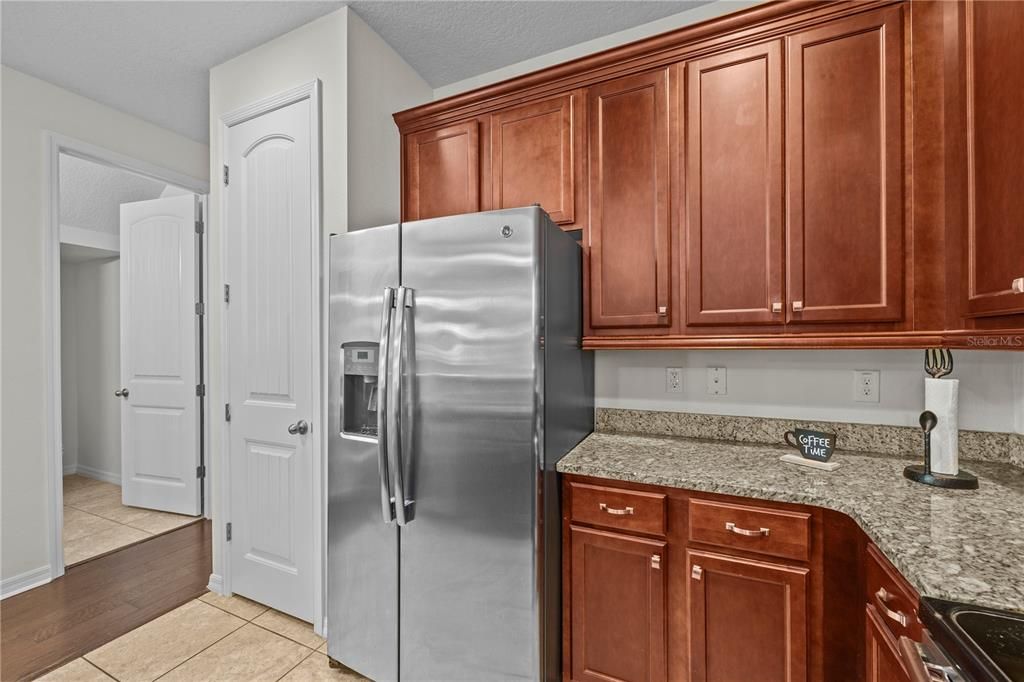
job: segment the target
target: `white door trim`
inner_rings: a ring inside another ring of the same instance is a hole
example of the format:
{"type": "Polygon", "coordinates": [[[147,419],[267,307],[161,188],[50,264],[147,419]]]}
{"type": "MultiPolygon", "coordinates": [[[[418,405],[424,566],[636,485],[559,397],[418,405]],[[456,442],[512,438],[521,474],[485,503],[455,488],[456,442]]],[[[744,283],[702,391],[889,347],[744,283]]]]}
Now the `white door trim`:
{"type": "MultiPolygon", "coordinates": [[[[326,457],[322,426],[326,424],[326,411],[324,357],[327,306],[325,269],[326,239],[322,230],[322,209],[320,80],[316,79],[220,115],[216,170],[223,168],[228,157],[228,134],[231,127],[305,99],[310,99],[310,157],[312,235],[314,247],[311,264],[314,282],[309,293],[319,311],[311,371],[319,385],[313,396],[313,411],[319,422],[311,431],[314,459],[312,488],[314,492],[310,513],[313,531],[314,573],[314,630],[324,634],[325,596],[326,526],[325,522],[326,478],[325,471],[326,457]]],[[[230,548],[224,538],[224,526],[230,522],[230,422],[223,422],[224,426],[220,447],[216,453],[218,509],[223,518],[215,520],[215,537],[220,539],[217,556],[221,574],[211,574],[209,589],[224,594],[231,594],[230,548]]],[[[228,244],[228,202],[226,196],[230,183],[220,199],[220,279],[217,290],[222,292],[226,283],[228,244]]],[[[220,317],[221,349],[220,396],[230,395],[229,338],[228,317],[225,310],[220,317]]]]}
{"type": "MultiPolygon", "coordinates": [[[[62,531],[63,523],[61,377],[60,325],[60,245],[59,154],[65,154],[178,186],[200,195],[209,194],[208,182],[51,131],[45,131],[43,137],[43,151],[44,185],[42,195],[45,224],[43,251],[44,270],[44,351],[49,360],[46,364],[44,380],[48,426],[46,430],[46,450],[47,504],[49,508],[48,551],[49,581],[64,574],[62,531]]],[[[205,450],[210,451],[207,428],[205,450]]],[[[205,283],[206,261],[202,266],[205,283]]]]}

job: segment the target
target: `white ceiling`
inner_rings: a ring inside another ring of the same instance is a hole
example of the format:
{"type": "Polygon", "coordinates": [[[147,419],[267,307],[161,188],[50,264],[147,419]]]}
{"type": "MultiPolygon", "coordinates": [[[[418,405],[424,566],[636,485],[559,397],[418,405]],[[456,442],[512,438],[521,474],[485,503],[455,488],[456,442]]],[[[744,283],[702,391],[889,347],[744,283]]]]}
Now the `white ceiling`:
{"type": "Polygon", "coordinates": [[[99,231],[111,234],[119,234],[120,204],[157,198],[163,195],[168,186],[164,183],[121,170],[70,156],[61,153],[59,162],[60,224],[68,226],[99,231]]]}
{"type": "Polygon", "coordinates": [[[646,23],[705,4],[712,0],[489,0],[452,0],[437,2],[418,0],[365,1],[355,0],[349,6],[379,34],[434,88],[449,84],[585,41],[646,23]]]}
{"type": "Polygon", "coordinates": [[[141,2],[56,1],[50,2],[3,0],[0,4],[2,63],[11,67],[204,143],[208,142],[208,69],[342,6],[343,2],[293,1],[188,2],[156,0],[141,2]]]}
{"type": "Polygon", "coordinates": [[[204,143],[208,141],[208,69],[342,6],[348,4],[435,88],[603,35],[649,22],[711,1],[707,0],[500,0],[454,1],[364,0],[348,3],[342,0],[126,1],[59,1],[3,0],[0,4],[0,55],[4,64],[204,143]]]}

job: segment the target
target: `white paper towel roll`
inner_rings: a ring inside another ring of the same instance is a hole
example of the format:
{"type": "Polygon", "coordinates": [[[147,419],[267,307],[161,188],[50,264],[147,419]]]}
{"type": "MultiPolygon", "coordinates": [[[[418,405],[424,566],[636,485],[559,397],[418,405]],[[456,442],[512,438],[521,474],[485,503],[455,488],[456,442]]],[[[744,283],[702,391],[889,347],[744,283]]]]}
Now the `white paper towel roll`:
{"type": "Polygon", "coordinates": [[[955,379],[939,379],[927,377],[925,381],[925,409],[933,412],[937,418],[937,424],[931,433],[931,470],[936,473],[954,475],[959,472],[958,455],[958,389],[959,381],[955,379]]]}

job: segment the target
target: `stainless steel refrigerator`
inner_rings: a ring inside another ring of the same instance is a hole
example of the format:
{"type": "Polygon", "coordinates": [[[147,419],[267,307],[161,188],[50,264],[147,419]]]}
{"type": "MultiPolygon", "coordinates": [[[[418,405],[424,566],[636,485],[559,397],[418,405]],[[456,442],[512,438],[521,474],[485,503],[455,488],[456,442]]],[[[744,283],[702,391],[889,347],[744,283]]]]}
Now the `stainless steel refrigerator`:
{"type": "Polygon", "coordinates": [[[561,665],[560,520],[555,463],[593,428],[593,359],[581,349],[581,250],[573,238],[556,227],[541,209],[534,207],[403,223],[332,237],[330,275],[328,521],[328,653],[331,658],[375,680],[556,680],[561,665]]]}

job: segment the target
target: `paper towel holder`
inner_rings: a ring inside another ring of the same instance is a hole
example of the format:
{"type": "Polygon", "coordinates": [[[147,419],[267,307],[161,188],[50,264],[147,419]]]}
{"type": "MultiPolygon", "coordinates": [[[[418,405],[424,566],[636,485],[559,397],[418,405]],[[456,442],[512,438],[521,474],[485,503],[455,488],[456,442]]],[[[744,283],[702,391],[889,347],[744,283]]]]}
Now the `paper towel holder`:
{"type": "Polygon", "coordinates": [[[960,469],[955,476],[931,472],[931,432],[938,420],[933,412],[926,410],[920,416],[920,422],[924,436],[924,447],[925,461],[924,465],[910,465],[905,468],[903,474],[907,479],[924,484],[938,487],[954,489],[977,489],[979,485],[977,477],[973,474],[960,469]]]}

